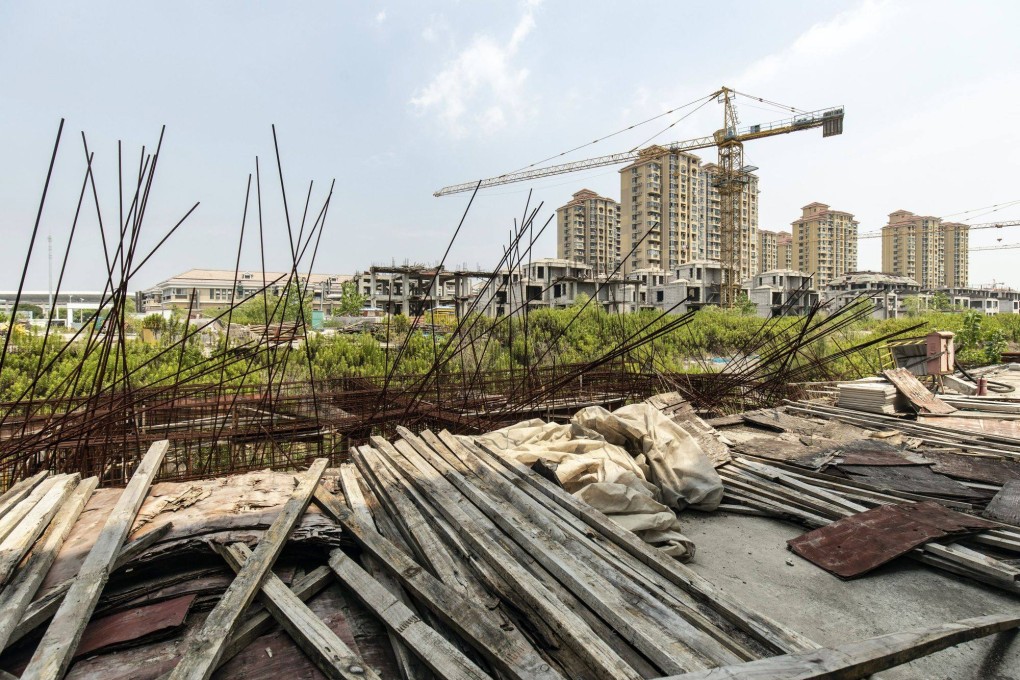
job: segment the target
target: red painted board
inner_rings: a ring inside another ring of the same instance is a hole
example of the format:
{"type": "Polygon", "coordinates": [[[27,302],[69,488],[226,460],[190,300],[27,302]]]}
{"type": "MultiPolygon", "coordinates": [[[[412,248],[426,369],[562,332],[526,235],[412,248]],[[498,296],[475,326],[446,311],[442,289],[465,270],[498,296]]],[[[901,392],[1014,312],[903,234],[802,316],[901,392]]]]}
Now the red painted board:
{"type": "Polygon", "coordinates": [[[91,621],[85,629],[75,654],[75,658],[80,658],[104,649],[123,646],[128,643],[136,641],[143,643],[173,632],[183,625],[192,603],[196,596],[192,594],[181,597],[131,609],[91,621]]]}

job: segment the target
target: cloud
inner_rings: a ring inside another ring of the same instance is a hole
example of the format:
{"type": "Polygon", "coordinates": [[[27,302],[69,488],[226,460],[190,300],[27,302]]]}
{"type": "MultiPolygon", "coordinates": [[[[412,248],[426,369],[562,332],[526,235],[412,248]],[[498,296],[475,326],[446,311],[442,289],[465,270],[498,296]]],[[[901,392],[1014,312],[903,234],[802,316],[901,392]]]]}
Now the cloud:
{"type": "Polygon", "coordinates": [[[768,81],[783,73],[791,66],[820,59],[828,59],[841,54],[877,33],[890,19],[895,10],[887,0],[864,0],[860,5],[840,13],[828,21],[815,24],[797,38],[788,48],[754,62],[736,81],[743,87],[768,81]]]}
{"type": "Polygon", "coordinates": [[[428,23],[422,31],[421,35],[424,40],[428,42],[437,42],[442,35],[448,33],[450,29],[449,23],[443,15],[431,15],[428,23]]]}
{"type": "MultiPolygon", "coordinates": [[[[523,43],[536,26],[535,12],[542,0],[527,0],[523,5],[523,12],[507,42],[503,43],[487,33],[477,36],[425,86],[417,91],[410,102],[420,115],[433,114],[453,137],[463,137],[471,133],[491,134],[506,127],[509,119],[520,121],[528,117],[532,110],[527,101],[524,85],[528,76],[528,70],[515,64],[515,59],[523,43]]],[[[422,37],[436,36],[427,28],[422,37]]]]}
{"type": "Polygon", "coordinates": [[[376,14],[375,19],[376,24],[380,24],[384,23],[387,17],[386,11],[382,10],[376,14]]]}

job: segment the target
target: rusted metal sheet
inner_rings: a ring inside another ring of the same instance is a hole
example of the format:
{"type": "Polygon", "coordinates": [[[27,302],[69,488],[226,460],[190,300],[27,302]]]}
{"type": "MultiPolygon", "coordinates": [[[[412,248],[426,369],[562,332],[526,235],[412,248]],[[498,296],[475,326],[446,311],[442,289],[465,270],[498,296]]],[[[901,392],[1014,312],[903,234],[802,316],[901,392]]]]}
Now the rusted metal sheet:
{"type": "Polygon", "coordinates": [[[954,535],[966,534],[994,527],[993,523],[976,517],[946,509],[933,501],[910,504],[881,506],[837,521],[788,541],[788,546],[792,551],[833,574],[846,579],[857,577],[932,540],[954,535]]]}
{"type": "Polygon", "coordinates": [[[80,658],[101,650],[119,647],[129,643],[139,644],[152,641],[173,633],[183,626],[196,595],[188,595],[182,597],[131,609],[92,621],[85,629],[75,653],[75,658],[80,658]]]}
{"type": "Polygon", "coordinates": [[[1006,483],[987,506],[983,514],[992,519],[1020,526],[1020,481],[1014,480],[1006,483]]]}
{"type": "Polygon", "coordinates": [[[884,374],[911,403],[921,413],[943,414],[955,413],[957,409],[947,404],[930,393],[926,387],[913,375],[906,369],[905,368],[885,370],[884,374]]]}
{"type": "Polygon", "coordinates": [[[942,451],[922,450],[918,452],[926,458],[935,462],[933,470],[939,473],[970,481],[996,484],[1000,484],[1012,480],[1020,480],[1020,463],[1004,459],[942,451]]]}

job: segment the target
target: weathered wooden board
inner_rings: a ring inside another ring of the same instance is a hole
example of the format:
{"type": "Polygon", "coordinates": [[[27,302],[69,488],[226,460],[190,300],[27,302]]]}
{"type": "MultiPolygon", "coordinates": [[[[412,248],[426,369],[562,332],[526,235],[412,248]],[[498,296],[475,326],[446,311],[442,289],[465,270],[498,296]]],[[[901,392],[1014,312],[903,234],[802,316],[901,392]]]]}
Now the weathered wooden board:
{"type": "Polygon", "coordinates": [[[995,527],[993,523],[968,515],[949,510],[934,502],[924,502],[911,504],[881,506],[837,521],[788,541],[791,550],[820,567],[842,578],[852,578],[863,574],[934,539],[970,533],[995,527]]]}
{"type": "Polygon", "coordinates": [[[1020,480],[1020,463],[1011,460],[957,453],[950,451],[937,451],[922,449],[917,452],[935,463],[932,469],[939,473],[970,481],[997,484],[1001,484],[1010,480],[1020,480]]]}
{"type": "Polygon", "coordinates": [[[172,634],[183,626],[195,597],[193,594],[158,603],[134,608],[126,611],[97,619],[89,623],[82,635],[74,655],[76,659],[102,650],[116,648],[132,642],[138,644],[172,634]]]}
{"type": "MultiPolygon", "coordinates": [[[[295,474],[286,472],[260,471],[238,475],[187,482],[154,483],[141,508],[128,540],[135,540],[172,522],[171,531],[159,539],[159,543],[146,553],[146,561],[166,556],[177,558],[186,550],[207,554],[206,538],[221,543],[243,541],[252,547],[277,517],[293,490],[295,474]]],[[[40,589],[40,596],[45,595],[49,589],[76,574],[123,490],[103,488],[95,492],[66,540],[40,589]]],[[[290,543],[305,542],[330,549],[340,545],[342,531],[315,507],[309,507],[289,539],[290,543]]]]}
{"type": "Polygon", "coordinates": [[[929,496],[941,496],[966,500],[980,500],[988,497],[985,493],[974,489],[946,476],[933,471],[928,466],[910,465],[906,466],[870,465],[839,465],[837,469],[850,475],[851,479],[862,481],[881,490],[890,490],[929,496]]]}
{"type": "Polygon", "coordinates": [[[817,469],[826,464],[833,457],[831,452],[833,441],[826,439],[815,439],[813,444],[804,444],[799,438],[787,435],[780,437],[758,437],[735,444],[734,449],[740,453],[770,460],[780,461],[811,469],[817,469]]]}
{"type": "Polygon", "coordinates": [[[112,567],[167,451],[170,442],[163,440],[152,444],[136,469],[83,563],[81,571],[72,584],[43,637],[22,677],[28,680],[44,680],[61,677],[65,674],[75,648],[108,579],[112,567]]]}
{"type": "Polygon", "coordinates": [[[98,483],[98,477],[90,477],[81,482],[55,515],[46,531],[33,548],[10,583],[0,594],[0,650],[5,649],[64,541],[98,483]]]}
{"type": "Polygon", "coordinates": [[[957,409],[937,398],[906,368],[884,370],[884,374],[920,413],[946,414],[955,413],[957,409]]]}
{"type": "Polygon", "coordinates": [[[1013,480],[1004,484],[1002,488],[993,498],[984,511],[984,516],[999,521],[1020,526],[1020,480],[1013,480]]]}
{"type": "MultiPolygon", "coordinates": [[[[339,680],[357,680],[362,677],[368,680],[379,680],[379,674],[364,662],[341,638],[318,617],[277,577],[270,571],[263,578],[260,597],[265,607],[305,653],[327,677],[339,680]]],[[[246,561],[251,558],[252,553],[245,545],[238,543],[228,546],[216,546],[217,552],[239,573],[246,561]]]]}
{"type": "Polygon", "coordinates": [[[327,464],[327,459],[316,459],[303,475],[279,514],[216,607],[205,621],[201,630],[189,637],[185,644],[186,650],[180,662],[169,677],[176,679],[209,678],[218,665],[231,635],[245,611],[257,595],[262,581],[281,553],[290,533],[306,510],[327,464]]]}
{"type": "Polygon", "coordinates": [[[1001,441],[1014,445],[1020,444],[1020,420],[1006,420],[999,418],[976,418],[952,416],[930,416],[919,416],[918,421],[924,425],[951,430],[957,433],[962,432],[974,433],[989,441],[1001,441]]]}
{"type": "Polygon", "coordinates": [[[796,680],[862,678],[967,641],[1020,627],[1020,617],[1013,615],[993,615],[892,634],[832,647],[754,661],[743,664],[665,678],[659,680],[771,680],[775,679],[796,680]]]}
{"type": "Polygon", "coordinates": [[[826,451],[833,454],[830,464],[835,465],[897,466],[910,465],[931,465],[932,461],[926,459],[914,453],[903,450],[881,439],[868,438],[845,443],[826,451]]]}

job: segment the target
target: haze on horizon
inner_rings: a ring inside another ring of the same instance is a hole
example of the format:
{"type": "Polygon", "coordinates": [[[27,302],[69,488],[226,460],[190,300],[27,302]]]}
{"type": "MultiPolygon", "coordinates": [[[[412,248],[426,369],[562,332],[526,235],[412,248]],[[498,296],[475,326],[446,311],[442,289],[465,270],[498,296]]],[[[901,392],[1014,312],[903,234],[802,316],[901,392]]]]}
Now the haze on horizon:
{"type": "MultiPolygon", "coordinates": [[[[16,289],[60,117],[68,120],[26,289],[46,289],[46,235],[51,235],[58,264],[85,169],[81,130],[93,151],[105,220],[116,218],[117,140],[123,140],[127,163],[136,163],[141,144],[153,149],[163,124],[167,131],[145,228],[150,246],[198,200],[200,209],[132,282],[136,290],[192,267],[232,268],[247,178],[260,156],[267,217],[269,270],[288,266],[270,124],[276,124],[293,218],[312,179],[320,202],[333,178],[337,184],[315,270],[349,274],[375,263],[438,261],[467,203],[468,194],[438,199],[431,194],[441,186],[516,170],[706,95],[722,85],[806,110],[845,105],[845,134],[825,140],[816,130],[747,144],[746,161],[761,168],[760,228],[788,230],[804,204],[817,200],[856,214],[862,232],[878,229],[898,209],[974,222],[1020,218],[1020,203],[1001,210],[976,210],[1020,200],[1020,87],[1019,4],[1002,2],[789,1],[778,3],[592,3],[575,0],[460,2],[265,3],[254,10],[248,3],[31,3],[18,0],[0,5],[0,206],[0,289],[16,289]]],[[[446,264],[492,268],[527,198],[544,205],[542,221],[581,187],[619,198],[619,168],[600,169],[480,192],[446,264]]],[[[557,159],[573,160],[709,134],[721,125],[721,107],[713,103],[651,140],[677,116],[668,117],[557,159]]],[[[94,214],[86,210],[64,289],[102,288],[105,276],[94,214]]],[[[972,253],[971,285],[1000,282],[1020,289],[1019,249],[972,253]]],[[[1020,242],[1019,228],[973,232],[970,247],[1020,242]]],[[[775,107],[740,104],[743,125],[787,117],[775,107]]],[[[881,269],[880,241],[861,241],[858,269],[881,269]]],[[[555,232],[550,228],[538,244],[534,257],[555,256],[555,232]]],[[[248,240],[241,267],[260,267],[254,240],[248,240]]]]}

